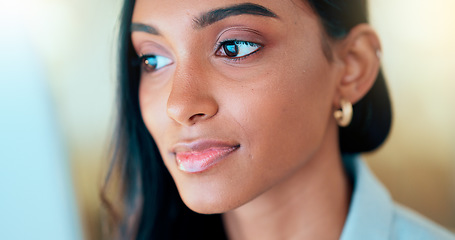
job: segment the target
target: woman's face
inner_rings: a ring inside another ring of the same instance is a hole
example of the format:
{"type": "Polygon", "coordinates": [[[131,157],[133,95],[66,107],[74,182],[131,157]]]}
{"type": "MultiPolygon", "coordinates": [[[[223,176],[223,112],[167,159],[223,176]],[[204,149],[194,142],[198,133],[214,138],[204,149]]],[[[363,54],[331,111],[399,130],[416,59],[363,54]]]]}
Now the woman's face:
{"type": "Polygon", "coordinates": [[[331,117],[336,89],[337,67],[326,58],[322,49],[323,31],[316,16],[307,5],[300,2],[268,0],[249,0],[250,5],[238,0],[180,0],[137,0],[134,8],[132,41],[138,55],[144,55],[139,95],[141,113],[147,128],[156,142],[166,166],[171,174],[186,205],[198,213],[216,213],[225,212],[240,206],[259,196],[307,165],[325,142],[328,128],[336,124],[331,117]]]}

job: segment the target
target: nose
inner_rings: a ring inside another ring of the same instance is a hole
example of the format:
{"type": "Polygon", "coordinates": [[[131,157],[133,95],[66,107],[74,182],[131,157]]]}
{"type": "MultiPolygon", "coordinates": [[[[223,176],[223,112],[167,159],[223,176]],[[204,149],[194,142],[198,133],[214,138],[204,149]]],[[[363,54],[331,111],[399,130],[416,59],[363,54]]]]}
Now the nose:
{"type": "Polygon", "coordinates": [[[190,68],[177,68],[175,73],[167,103],[167,115],[176,122],[185,126],[190,126],[202,121],[210,119],[217,114],[219,106],[214,97],[209,85],[208,78],[209,78],[208,74],[204,74],[204,68],[195,68],[194,66],[190,68]]]}

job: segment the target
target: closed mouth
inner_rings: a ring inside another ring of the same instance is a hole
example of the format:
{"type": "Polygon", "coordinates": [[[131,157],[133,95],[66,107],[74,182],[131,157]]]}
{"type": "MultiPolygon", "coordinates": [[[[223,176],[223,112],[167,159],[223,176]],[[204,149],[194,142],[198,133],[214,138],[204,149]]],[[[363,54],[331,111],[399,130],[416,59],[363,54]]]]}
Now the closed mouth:
{"type": "Polygon", "coordinates": [[[220,142],[208,141],[203,141],[187,144],[182,144],[184,145],[176,148],[177,149],[182,149],[181,151],[177,150],[175,153],[176,161],[179,169],[185,172],[190,173],[199,173],[205,171],[209,169],[218,163],[240,147],[240,145],[231,145],[224,143],[220,142]]]}

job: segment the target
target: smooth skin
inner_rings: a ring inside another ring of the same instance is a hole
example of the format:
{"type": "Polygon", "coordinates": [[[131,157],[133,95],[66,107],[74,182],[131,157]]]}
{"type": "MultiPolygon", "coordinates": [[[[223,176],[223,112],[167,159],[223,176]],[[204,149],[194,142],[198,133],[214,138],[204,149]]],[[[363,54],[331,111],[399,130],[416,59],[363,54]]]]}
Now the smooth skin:
{"type": "Polygon", "coordinates": [[[143,67],[139,92],[141,113],[147,128],[156,142],[164,161],[176,184],[182,199],[190,209],[203,214],[222,213],[229,239],[339,239],[349,209],[351,185],[343,169],[338,139],[338,127],[333,115],[342,97],[354,103],[363,97],[374,83],[380,64],[376,53],[380,48],[378,37],[368,25],[363,24],[354,28],[346,38],[334,41],[326,37],[318,17],[306,3],[295,0],[278,1],[274,0],[248,1],[263,6],[276,14],[277,18],[247,14],[231,16],[204,27],[195,27],[195,18],[208,11],[244,3],[238,0],[137,0],[132,22],[152,26],[158,33],[132,32],[132,41],[138,55],[154,54],[170,59],[153,71],[147,66],[143,67]],[[200,141],[214,140],[241,146],[207,171],[190,174],[179,169],[172,149],[176,144],[200,141]],[[241,58],[228,57],[217,47],[220,42],[233,39],[259,44],[261,47],[251,54],[241,58]]]}

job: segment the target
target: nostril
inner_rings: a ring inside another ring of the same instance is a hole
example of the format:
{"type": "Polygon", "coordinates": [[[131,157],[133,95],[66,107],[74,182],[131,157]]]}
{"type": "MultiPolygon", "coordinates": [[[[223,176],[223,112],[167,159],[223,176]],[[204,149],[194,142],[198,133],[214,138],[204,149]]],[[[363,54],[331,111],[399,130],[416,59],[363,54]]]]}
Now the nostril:
{"type": "Polygon", "coordinates": [[[204,119],[207,115],[203,113],[200,113],[192,115],[189,119],[190,121],[194,121],[200,119],[204,119]]]}
{"type": "Polygon", "coordinates": [[[169,118],[178,123],[182,125],[190,126],[195,124],[199,121],[203,121],[209,119],[215,115],[218,111],[218,104],[216,100],[210,96],[207,96],[207,92],[196,91],[197,89],[179,87],[178,89],[175,84],[168,98],[167,105],[167,114],[169,118]]]}

